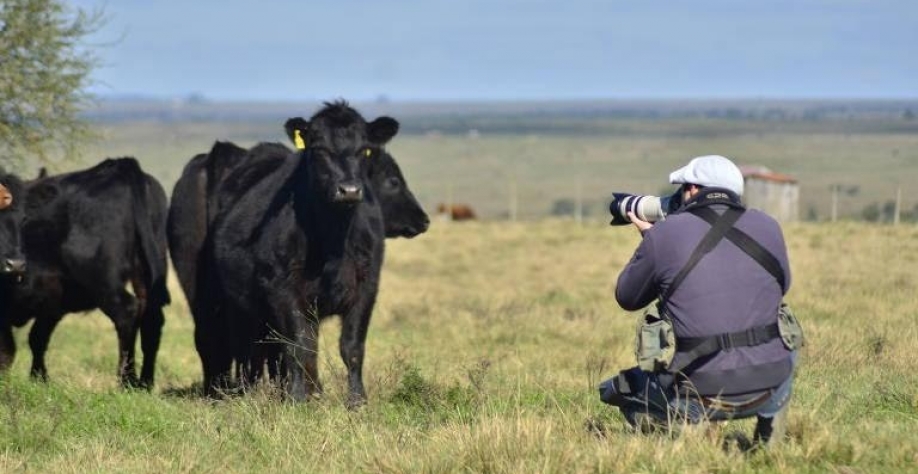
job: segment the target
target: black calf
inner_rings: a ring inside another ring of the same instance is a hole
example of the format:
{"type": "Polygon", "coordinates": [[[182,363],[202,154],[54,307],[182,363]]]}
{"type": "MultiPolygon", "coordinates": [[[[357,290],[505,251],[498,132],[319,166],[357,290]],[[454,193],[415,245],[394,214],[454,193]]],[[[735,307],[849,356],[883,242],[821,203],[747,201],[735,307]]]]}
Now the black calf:
{"type": "Polygon", "coordinates": [[[8,364],[14,358],[15,348],[11,343],[11,326],[22,326],[31,319],[36,319],[29,333],[29,344],[33,354],[31,376],[44,379],[48,376],[44,359],[51,333],[64,315],[98,308],[115,323],[119,344],[118,374],[123,385],[151,387],[154,381],[155,362],[164,320],[161,307],[170,302],[166,284],[166,249],[165,236],[166,196],[158,182],[144,173],[133,158],[107,159],[91,169],[34,180],[21,187],[19,193],[28,206],[20,213],[0,214],[0,229],[7,229],[0,241],[2,255],[10,255],[10,236],[19,233],[21,249],[26,261],[26,269],[21,282],[6,280],[0,285],[3,314],[0,320],[0,339],[7,342],[0,347],[0,359],[8,364]],[[138,330],[144,355],[140,379],[136,374],[134,353],[138,330]],[[125,290],[128,282],[132,285],[133,295],[125,290]]]}

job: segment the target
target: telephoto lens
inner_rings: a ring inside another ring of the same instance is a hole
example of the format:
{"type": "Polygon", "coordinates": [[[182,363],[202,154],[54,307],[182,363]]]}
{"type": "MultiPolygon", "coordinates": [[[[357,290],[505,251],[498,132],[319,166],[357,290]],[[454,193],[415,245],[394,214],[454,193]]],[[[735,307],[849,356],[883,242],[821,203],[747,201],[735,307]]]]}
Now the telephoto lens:
{"type": "Polygon", "coordinates": [[[681,204],[681,195],[678,191],[672,195],[661,197],[649,195],[637,195],[625,193],[614,193],[609,208],[612,219],[609,225],[625,225],[631,222],[627,215],[629,211],[633,212],[637,218],[647,222],[655,222],[664,220],[666,215],[675,211],[681,204]]]}

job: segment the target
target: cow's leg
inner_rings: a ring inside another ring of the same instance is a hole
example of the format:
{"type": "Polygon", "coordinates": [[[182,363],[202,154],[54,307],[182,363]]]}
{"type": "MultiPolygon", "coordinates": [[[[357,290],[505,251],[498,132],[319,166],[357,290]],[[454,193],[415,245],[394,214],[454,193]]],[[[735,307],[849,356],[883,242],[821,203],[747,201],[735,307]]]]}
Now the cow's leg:
{"type": "Polygon", "coordinates": [[[276,383],[280,379],[280,375],[284,372],[285,368],[283,367],[281,353],[277,345],[269,345],[267,349],[266,357],[267,373],[268,380],[276,383]]]}
{"type": "Polygon", "coordinates": [[[221,304],[218,297],[213,294],[213,289],[207,286],[207,278],[202,277],[199,281],[199,291],[196,298],[192,303],[192,313],[194,321],[194,337],[195,347],[200,358],[203,378],[203,389],[206,396],[217,397],[230,387],[231,375],[232,355],[228,342],[229,333],[226,309],[221,304]]]}
{"type": "Polygon", "coordinates": [[[214,347],[215,343],[214,336],[211,332],[213,324],[210,324],[211,316],[205,312],[206,308],[202,307],[192,308],[195,324],[194,331],[194,341],[196,350],[198,353],[201,364],[203,379],[203,388],[207,394],[212,395],[214,378],[216,374],[214,356],[214,347]]]}
{"type": "Polygon", "coordinates": [[[200,321],[196,321],[194,332],[194,339],[195,347],[200,359],[203,378],[203,387],[205,390],[209,387],[208,382],[212,376],[210,360],[209,340],[206,335],[206,333],[200,321]]]}
{"type": "Polygon", "coordinates": [[[253,352],[253,357],[248,374],[253,384],[264,380],[279,387],[282,385],[285,368],[282,362],[284,349],[284,345],[274,340],[264,340],[256,343],[253,352]]]}
{"type": "Polygon", "coordinates": [[[12,364],[15,358],[16,348],[11,325],[5,322],[0,322],[0,371],[7,371],[12,364]]]}
{"type": "Polygon", "coordinates": [[[323,388],[319,378],[318,365],[318,347],[320,322],[317,315],[313,313],[305,315],[306,321],[306,334],[304,339],[301,343],[305,354],[305,364],[304,369],[307,395],[320,396],[323,392],[323,388]]]}
{"type": "Polygon", "coordinates": [[[267,357],[267,352],[269,349],[265,343],[259,342],[253,348],[252,353],[252,357],[248,365],[246,376],[246,382],[250,385],[256,385],[264,375],[264,369],[267,357]]]}
{"type": "Polygon", "coordinates": [[[107,229],[103,226],[89,230],[74,228],[61,248],[62,261],[74,280],[84,282],[86,291],[92,292],[100,310],[113,322],[118,337],[119,351],[118,374],[123,387],[133,387],[138,385],[135,358],[135,348],[141,317],[139,310],[143,303],[127,292],[125,287],[130,279],[124,279],[125,275],[130,275],[133,257],[125,257],[133,254],[126,251],[124,245],[129,245],[130,241],[123,240],[124,236],[116,234],[114,229],[107,229]]]}
{"type": "Polygon", "coordinates": [[[208,396],[221,396],[232,387],[232,366],[233,358],[231,353],[228,350],[224,351],[218,350],[213,353],[208,362],[208,366],[205,370],[204,379],[204,385],[205,391],[208,396]]]}
{"type": "Polygon", "coordinates": [[[234,344],[233,353],[235,358],[238,384],[240,388],[247,389],[254,386],[263,374],[263,367],[265,362],[264,353],[266,344],[264,338],[264,323],[261,319],[247,318],[243,320],[237,320],[239,324],[235,325],[236,333],[233,338],[234,344]]]}
{"type": "Polygon", "coordinates": [[[228,340],[228,332],[221,330],[217,333],[206,333],[208,329],[218,329],[216,324],[204,325],[201,331],[196,327],[196,338],[204,372],[204,388],[207,396],[222,396],[232,386],[232,374],[233,352],[228,340]]]}
{"type": "Polygon", "coordinates": [[[140,386],[146,389],[151,389],[154,383],[156,359],[160,345],[164,318],[162,307],[155,305],[148,305],[141,321],[140,333],[141,339],[141,347],[143,354],[143,361],[141,371],[140,386]]]}
{"type": "Polygon", "coordinates": [[[285,342],[283,353],[283,362],[287,369],[284,378],[284,389],[287,395],[294,401],[301,401],[305,400],[307,396],[306,389],[306,375],[304,370],[306,363],[305,351],[298,341],[305,340],[305,328],[301,328],[295,335],[295,340],[291,341],[285,342]]]}
{"type": "Polygon", "coordinates": [[[45,356],[51,335],[56,326],[62,318],[62,315],[39,315],[35,320],[30,330],[28,340],[32,355],[32,363],[30,371],[30,376],[35,379],[43,381],[47,381],[48,377],[45,362],[45,356]]]}
{"type": "Polygon", "coordinates": [[[236,383],[238,387],[243,390],[249,389],[254,383],[254,375],[253,377],[254,366],[257,362],[258,356],[253,351],[254,342],[252,343],[244,343],[246,347],[237,347],[234,351],[234,357],[236,377],[236,383]]]}
{"type": "Polygon", "coordinates": [[[376,293],[364,296],[342,319],[342,326],[339,344],[341,357],[348,371],[348,385],[349,391],[347,403],[349,408],[355,408],[366,403],[366,395],[362,377],[362,371],[365,352],[365,343],[370,319],[376,293]]]}
{"type": "MultiPolygon", "coordinates": [[[[264,378],[266,373],[265,369],[267,364],[271,364],[274,357],[274,353],[276,352],[274,343],[264,340],[254,342],[251,346],[251,356],[245,368],[243,382],[247,386],[254,386],[264,378]]],[[[277,372],[268,370],[268,374],[272,379],[276,378],[277,372]]]]}
{"type": "Polygon", "coordinates": [[[295,401],[301,401],[306,399],[310,396],[321,394],[322,390],[318,375],[317,358],[319,322],[316,311],[309,311],[305,313],[296,309],[292,309],[285,313],[287,317],[280,335],[283,346],[282,363],[285,369],[285,375],[284,385],[286,393],[295,401]]]}
{"type": "Polygon", "coordinates": [[[118,374],[123,387],[135,387],[139,385],[136,373],[135,350],[137,336],[139,329],[139,319],[136,312],[137,304],[133,296],[123,289],[121,289],[104,298],[100,308],[114,323],[118,339],[119,351],[118,374]]]}
{"type": "Polygon", "coordinates": [[[143,361],[139,386],[148,390],[152,388],[154,381],[155,364],[160,343],[164,319],[159,302],[150,300],[150,290],[146,285],[143,277],[142,262],[138,260],[134,264],[134,273],[131,279],[136,303],[135,307],[140,323],[140,332],[141,346],[143,353],[143,361]]]}

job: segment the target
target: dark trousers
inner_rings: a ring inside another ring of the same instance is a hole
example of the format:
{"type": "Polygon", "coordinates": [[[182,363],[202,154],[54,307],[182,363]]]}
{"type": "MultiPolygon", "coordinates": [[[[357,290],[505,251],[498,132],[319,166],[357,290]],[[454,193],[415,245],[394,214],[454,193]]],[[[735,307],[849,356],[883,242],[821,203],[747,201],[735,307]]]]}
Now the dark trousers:
{"type": "MultiPolygon", "coordinates": [[[[758,441],[767,442],[774,436],[783,436],[784,418],[793,387],[793,374],[779,386],[771,390],[740,396],[711,397],[683,393],[675,388],[670,374],[651,373],[635,367],[621,372],[618,376],[603,382],[599,388],[601,400],[620,409],[628,423],[637,428],[643,428],[645,423],[649,422],[656,426],[668,427],[675,423],[695,424],[705,420],[716,421],[757,417],[758,421],[755,435],[758,441]]],[[[796,366],[796,353],[791,357],[796,366]]]]}

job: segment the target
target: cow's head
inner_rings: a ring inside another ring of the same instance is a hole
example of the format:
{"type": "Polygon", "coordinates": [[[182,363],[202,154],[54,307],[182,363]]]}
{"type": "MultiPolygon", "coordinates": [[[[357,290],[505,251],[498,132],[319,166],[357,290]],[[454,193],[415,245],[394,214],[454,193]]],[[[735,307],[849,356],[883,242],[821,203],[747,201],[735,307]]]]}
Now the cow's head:
{"type": "MultiPolygon", "coordinates": [[[[426,231],[429,225],[429,218],[410,190],[398,165],[389,153],[381,149],[379,154],[372,157],[369,161],[369,183],[380,203],[385,229],[385,237],[413,237],[426,231]]],[[[305,148],[304,134],[308,127],[308,122],[304,119],[297,117],[288,120],[286,126],[287,133],[296,148],[301,150],[305,148]]]]}
{"type": "Polygon", "coordinates": [[[14,175],[5,173],[0,169],[0,278],[11,276],[20,277],[25,270],[25,259],[21,243],[21,230],[25,216],[24,195],[24,187],[21,181],[14,175]]]}
{"type": "Polygon", "coordinates": [[[410,238],[426,231],[429,224],[429,218],[410,190],[397,163],[389,153],[383,151],[378,157],[372,161],[370,169],[370,184],[379,200],[382,211],[386,237],[406,237],[410,238]]]}
{"type": "Polygon", "coordinates": [[[352,206],[363,200],[365,192],[364,185],[367,179],[370,162],[382,153],[382,147],[398,132],[398,122],[389,117],[381,117],[369,123],[355,110],[343,102],[328,103],[308,121],[301,118],[291,118],[285,124],[286,132],[307,162],[311,188],[316,190],[326,200],[334,204],[352,206]]]}

